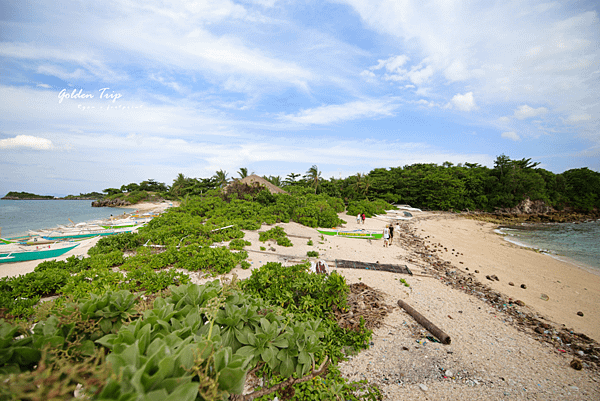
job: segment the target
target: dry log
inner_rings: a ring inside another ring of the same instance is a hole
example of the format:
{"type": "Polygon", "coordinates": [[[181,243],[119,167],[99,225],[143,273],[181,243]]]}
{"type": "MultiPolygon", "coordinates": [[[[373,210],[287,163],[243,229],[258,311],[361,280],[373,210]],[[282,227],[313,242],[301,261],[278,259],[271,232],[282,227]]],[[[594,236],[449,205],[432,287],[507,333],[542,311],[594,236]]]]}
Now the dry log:
{"type": "Polygon", "coordinates": [[[414,319],[426,329],[434,336],[443,344],[451,344],[451,338],[444,332],[422,315],[413,308],[401,300],[398,300],[398,305],[408,312],[414,319]]]}

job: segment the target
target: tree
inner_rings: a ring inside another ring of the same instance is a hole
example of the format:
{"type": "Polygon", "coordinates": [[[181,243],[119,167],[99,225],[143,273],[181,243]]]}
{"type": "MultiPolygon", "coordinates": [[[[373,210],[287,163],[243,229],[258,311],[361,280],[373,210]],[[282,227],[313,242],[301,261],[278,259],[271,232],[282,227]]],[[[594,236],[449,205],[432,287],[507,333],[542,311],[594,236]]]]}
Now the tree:
{"type": "Polygon", "coordinates": [[[284,181],[287,185],[295,183],[297,177],[301,176],[301,174],[293,173],[288,174],[288,175],[284,181]]]}
{"type": "Polygon", "coordinates": [[[182,194],[183,189],[186,185],[188,181],[188,179],[181,173],[179,173],[177,177],[174,181],[171,187],[171,193],[176,196],[178,196],[182,194]]]}
{"type": "Polygon", "coordinates": [[[228,183],[228,173],[222,169],[217,171],[213,177],[216,181],[217,182],[217,186],[222,188],[224,186],[228,183]]]}
{"type": "Polygon", "coordinates": [[[280,176],[270,176],[268,177],[264,176],[263,178],[270,182],[272,184],[278,187],[281,187],[283,182],[280,176]]]}
{"type": "Polygon", "coordinates": [[[141,182],[138,189],[142,191],[163,192],[169,191],[168,190],[168,188],[166,184],[158,182],[153,179],[148,179],[148,180],[141,182]]]}
{"type": "Polygon", "coordinates": [[[103,192],[107,194],[107,196],[109,196],[121,193],[123,192],[119,189],[115,188],[108,188],[103,190],[103,192]]]}
{"type": "MultiPolygon", "coordinates": [[[[248,173],[248,169],[244,167],[243,167],[238,170],[238,175],[239,175],[241,179],[245,178],[249,175],[248,173]]],[[[254,172],[250,173],[253,174],[254,174],[254,172]]]]}
{"type": "Polygon", "coordinates": [[[318,169],[317,165],[313,165],[306,173],[304,177],[309,181],[314,188],[315,194],[316,194],[318,186],[319,186],[319,182],[322,178],[321,173],[318,169]]]}

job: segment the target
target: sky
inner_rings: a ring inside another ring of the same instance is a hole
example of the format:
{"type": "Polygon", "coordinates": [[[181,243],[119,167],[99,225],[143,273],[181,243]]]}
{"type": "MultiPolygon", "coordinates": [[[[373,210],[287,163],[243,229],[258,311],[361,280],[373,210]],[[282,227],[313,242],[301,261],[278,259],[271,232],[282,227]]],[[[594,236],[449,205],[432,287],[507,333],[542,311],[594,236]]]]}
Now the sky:
{"type": "Polygon", "coordinates": [[[234,178],[242,166],[257,174],[286,177],[290,172],[303,174],[315,164],[325,178],[340,178],[373,170],[422,163],[477,163],[490,167],[501,153],[513,159],[530,158],[555,174],[583,166],[600,172],[600,3],[590,1],[342,0],[288,0],[54,1],[3,0],[0,6],[0,196],[11,190],[57,195],[84,193],[151,179],[170,185],[180,172],[189,177],[210,177],[221,168],[234,178]]]}

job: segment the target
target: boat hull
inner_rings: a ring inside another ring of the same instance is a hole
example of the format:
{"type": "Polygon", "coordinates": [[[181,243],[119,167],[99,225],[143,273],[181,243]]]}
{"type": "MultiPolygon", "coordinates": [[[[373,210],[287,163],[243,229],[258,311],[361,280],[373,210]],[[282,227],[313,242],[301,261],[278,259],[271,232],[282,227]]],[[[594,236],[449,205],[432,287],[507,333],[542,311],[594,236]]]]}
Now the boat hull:
{"type": "Polygon", "coordinates": [[[26,261],[43,259],[59,257],[78,246],[79,244],[74,245],[57,248],[50,248],[44,249],[44,248],[28,251],[22,251],[8,252],[0,253],[0,263],[10,263],[26,261]]]}
{"type": "Polygon", "coordinates": [[[317,230],[320,234],[331,236],[336,236],[349,238],[370,239],[380,239],[383,237],[383,233],[378,233],[359,231],[341,231],[317,230]]]}

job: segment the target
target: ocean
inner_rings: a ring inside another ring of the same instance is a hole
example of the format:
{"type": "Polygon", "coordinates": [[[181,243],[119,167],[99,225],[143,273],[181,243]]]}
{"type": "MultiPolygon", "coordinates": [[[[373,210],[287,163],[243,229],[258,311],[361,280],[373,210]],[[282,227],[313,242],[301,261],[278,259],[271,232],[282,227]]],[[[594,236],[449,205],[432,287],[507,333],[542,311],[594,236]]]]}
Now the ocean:
{"type": "Polygon", "coordinates": [[[130,210],[121,208],[91,207],[92,200],[0,200],[0,217],[1,237],[6,238],[27,235],[28,230],[37,230],[47,228],[53,228],[59,225],[71,225],[70,219],[76,223],[108,218],[112,215],[117,216],[130,210]]]}
{"type": "Polygon", "coordinates": [[[556,258],[584,267],[592,268],[600,273],[600,221],[582,223],[575,223],[529,224],[508,228],[501,228],[501,232],[507,235],[505,239],[516,244],[539,249],[556,258]]]}

